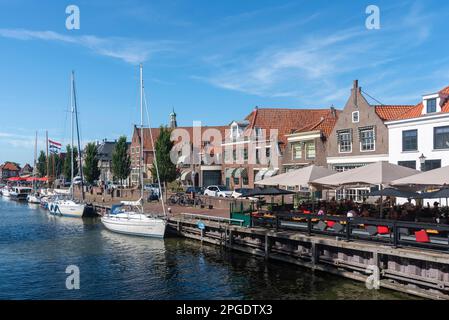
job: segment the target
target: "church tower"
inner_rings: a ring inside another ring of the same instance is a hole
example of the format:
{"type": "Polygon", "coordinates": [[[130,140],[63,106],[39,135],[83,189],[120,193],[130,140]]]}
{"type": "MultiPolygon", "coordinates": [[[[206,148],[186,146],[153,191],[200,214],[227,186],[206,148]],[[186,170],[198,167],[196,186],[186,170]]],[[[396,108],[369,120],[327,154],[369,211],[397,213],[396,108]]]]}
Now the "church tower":
{"type": "Polygon", "coordinates": [[[171,114],[170,115],[170,125],[169,125],[172,129],[177,127],[176,113],[175,112],[173,107],[173,110],[171,114]]]}

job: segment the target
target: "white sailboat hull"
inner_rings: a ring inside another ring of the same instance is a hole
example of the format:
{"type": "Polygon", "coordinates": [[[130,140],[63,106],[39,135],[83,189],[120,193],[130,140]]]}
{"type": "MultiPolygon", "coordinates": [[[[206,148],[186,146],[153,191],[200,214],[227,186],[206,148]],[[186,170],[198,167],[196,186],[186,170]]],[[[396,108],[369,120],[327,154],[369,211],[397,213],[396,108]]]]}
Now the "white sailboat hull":
{"type": "Polygon", "coordinates": [[[40,198],[34,195],[29,195],[27,198],[28,203],[36,204],[40,204],[40,198]]]}
{"type": "Polygon", "coordinates": [[[154,218],[148,217],[142,214],[129,213],[119,213],[121,214],[106,216],[101,218],[101,221],[105,227],[107,229],[113,232],[130,235],[148,237],[163,238],[165,234],[166,226],[166,221],[162,219],[158,218],[154,218]]]}
{"type": "Polygon", "coordinates": [[[5,197],[10,197],[10,191],[7,189],[3,189],[2,191],[2,195],[5,197]]]}
{"type": "Polygon", "coordinates": [[[48,208],[51,214],[58,215],[70,217],[82,217],[84,213],[85,209],[85,204],[78,204],[71,200],[66,200],[62,201],[58,201],[52,202],[48,204],[48,208]]]}

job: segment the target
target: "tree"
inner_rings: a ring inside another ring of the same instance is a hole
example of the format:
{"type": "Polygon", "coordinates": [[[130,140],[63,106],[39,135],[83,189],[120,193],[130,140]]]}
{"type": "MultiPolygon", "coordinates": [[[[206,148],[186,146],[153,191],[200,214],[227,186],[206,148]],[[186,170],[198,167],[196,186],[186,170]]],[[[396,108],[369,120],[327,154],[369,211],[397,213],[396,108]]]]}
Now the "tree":
{"type": "MultiPolygon", "coordinates": [[[[62,172],[67,182],[71,180],[71,165],[72,161],[71,154],[71,146],[67,144],[66,149],[66,153],[65,160],[63,164],[63,172],[62,172]]],[[[78,154],[77,149],[76,147],[73,148],[74,154],[74,172],[73,176],[75,177],[78,173],[78,163],[76,159],[78,154]]]]}
{"type": "Polygon", "coordinates": [[[40,177],[43,177],[47,175],[47,158],[45,153],[43,152],[45,151],[40,151],[40,152],[37,163],[37,170],[40,177]]]}
{"type": "Polygon", "coordinates": [[[155,144],[155,151],[156,161],[153,160],[153,165],[151,169],[152,177],[157,178],[156,164],[159,172],[160,182],[164,183],[171,182],[175,180],[177,175],[176,166],[170,159],[170,152],[175,144],[171,139],[171,130],[166,127],[161,127],[159,136],[155,144]]]}
{"type": "Polygon", "coordinates": [[[115,146],[112,155],[112,170],[113,176],[117,179],[119,179],[121,184],[123,184],[123,180],[128,178],[131,172],[131,163],[130,156],[128,152],[128,148],[126,136],[121,136],[115,146]]]}
{"type": "Polygon", "coordinates": [[[85,150],[85,159],[83,169],[84,176],[87,182],[91,184],[92,184],[99,178],[100,174],[98,154],[97,145],[94,143],[88,143],[85,150]]]}

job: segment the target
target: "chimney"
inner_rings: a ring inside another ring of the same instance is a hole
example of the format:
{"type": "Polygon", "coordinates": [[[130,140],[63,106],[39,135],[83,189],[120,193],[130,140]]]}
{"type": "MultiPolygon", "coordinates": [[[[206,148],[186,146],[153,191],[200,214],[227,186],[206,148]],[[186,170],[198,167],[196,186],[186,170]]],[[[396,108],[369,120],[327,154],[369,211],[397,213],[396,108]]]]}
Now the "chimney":
{"type": "Polygon", "coordinates": [[[335,107],[332,105],[330,108],[332,117],[336,118],[337,115],[335,107]]]}
{"type": "Polygon", "coordinates": [[[354,80],[353,90],[354,104],[357,109],[358,107],[358,94],[360,91],[358,80],[354,80]]]}

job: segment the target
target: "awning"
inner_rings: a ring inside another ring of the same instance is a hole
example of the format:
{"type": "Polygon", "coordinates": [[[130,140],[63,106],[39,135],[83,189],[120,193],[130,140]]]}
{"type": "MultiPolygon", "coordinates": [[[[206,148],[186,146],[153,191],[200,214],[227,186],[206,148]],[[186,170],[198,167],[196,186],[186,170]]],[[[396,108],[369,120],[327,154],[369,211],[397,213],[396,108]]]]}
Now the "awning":
{"type": "Polygon", "coordinates": [[[234,173],[237,170],[234,168],[230,168],[226,170],[225,178],[229,178],[233,177],[234,173]]]}
{"type": "Polygon", "coordinates": [[[181,181],[191,180],[191,178],[192,170],[188,169],[186,170],[184,170],[181,174],[181,181]]]}
{"type": "Polygon", "coordinates": [[[12,178],[8,178],[7,181],[26,181],[26,178],[16,177],[10,177],[12,178]]]}
{"type": "Polygon", "coordinates": [[[233,175],[235,178],[248,177],[248,173],[246,168],[238,168],[234,171],[233,175]]]}
{"type": "Polygon", "coordinates": [[[270,170],[267,169],[263,169],[259,171],[256,175],[254,179],[255,181],[259,181],[262,180],[265,174],[266,173],[268,173],[266,172],[270,170]]]}
{"type": "Polygon", "coordinates": [[[264,179],[274,176],[278,173],[279,169],[271,169],[267,171],[263,177],[263,179],[264,179]]]}

